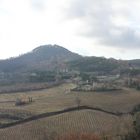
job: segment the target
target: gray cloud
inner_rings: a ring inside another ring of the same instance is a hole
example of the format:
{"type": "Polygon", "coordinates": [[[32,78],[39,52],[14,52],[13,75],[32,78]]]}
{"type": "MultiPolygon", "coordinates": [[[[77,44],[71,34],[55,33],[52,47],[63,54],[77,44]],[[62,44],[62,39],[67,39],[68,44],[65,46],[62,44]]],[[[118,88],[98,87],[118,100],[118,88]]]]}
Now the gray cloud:
{"type": "Polygon", "coordinates": [[[80,21],[84,23],[84,28],[81,28],[78,32],[78,34],[83,35],[87,37],[95,38],[97,40],[99,44],[102,44],[108,46],[124,48],[140,48],[140,28],[137,27],[138,23],[139,25],[140,20],[135,21],[137,18],[135,12],[134,15],[133,14],[134,7],[136,12],[139,12],[139,7],[135,7],[140,1],[136,0],[135,5],[132,4],[135,3],[130,0],[126,0],[122,1],[123,0],[118,0],[118,3],[114,3],[114,0],[86,0],[74,0],[76,1],[72,1],[70,6],[68,9],[68,15],[67,13],[68,18],[73,19],[77,19],[82,20],[80,21]],[[134,6],[133,8],[131,7],[134,6]]]}
{"type": "Polygon", "coordinates": [[[120,30],[120,31],[119,35],[113,34],[108,34],[101,39],[101,41],[104,45],[104,43],[107,45],[122,47],[131,48],[139,48],[140,46],[140,36],[138,36],[136,35],[136,31],[134,29],[128,28],[121,28],[119,29],[114,29],[116,30],[120,30]]]}
{"type": "Polygon", "coordinates": [[[30,0],[32,8],[35,10],[41,11],[45,9],[46,5],[45,7],[46,3],[47,0],[30,0]]]}

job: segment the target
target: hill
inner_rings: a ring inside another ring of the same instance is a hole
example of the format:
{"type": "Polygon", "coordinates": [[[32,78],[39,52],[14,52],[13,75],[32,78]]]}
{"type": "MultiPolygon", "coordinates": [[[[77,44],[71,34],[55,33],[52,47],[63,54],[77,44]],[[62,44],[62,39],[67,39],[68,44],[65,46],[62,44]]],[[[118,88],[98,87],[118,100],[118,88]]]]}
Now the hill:
{"type": "Polygon", "coordinates": [[[94,72],[100,74],[116,74],[120,73],[120,71],[124,69],[128,69],[129,67],[128,62],[121,60],[117,60],[112,58],[108,59],[103,57],[83,57],[83,58],[73,61],[70,62],[69,65],[71,68],[82,72],[94,72]]]}
{"type": "Polygon", "coordinates": [[[4,60],[1,60],[0,63],[0,71],[3,72],[19,72],[23,71],[40,70],[53,70],[60,66],[60,65],[64,65],[64,63],[68,61],[77,59],[81,57],[81,56],[75,53],[73,53],[66,49],[60,46],[56,45],[43,45],[38,47],[32,51],[30,52],[17,57],[4,60]]]}
{"type": "Polygon", "coordinates": [[[134,76],[135,72],[138,76],[140,69],[140,60],[132,60],[128,61],[124,60],[118,60],[111,58],[108,59],[103,57],[84,57],[78,54],[72,52],[58,45],[42,45],[27,53],[19,56],[17,57],[11,58],[4,60],[0,60],[0,84],[6,83],[21,82],[45,82],[56,81],[56,79],[63,79],[67,79],[74,76],[75,74],[84,72],[89,73],[94,73],[95,77],[97,75],[116,75],[122,73],[127,75],[132,69],[132,68],[137,70],[132,72],[134,76]],[[59,73],[60,75],[57,74],[59,73]]]}
{"type": "Polygon", "coordinates": [[[129,61],[122,60],[118,60],[111,58],[108,59],[103,57],[93,57],[95,56],[89,57],[84,57],[78,54],[72,52],[58,45],[42,45],[27,53],[19,56],[17,57],[11,58],[4,60],[0,60],[0,72],[23,72],[39,70],[42,71],[53,71],[58,69],[67,68],[71,69],[72,70],[76,70],[85,72],[94,72],[111,73],[118,72],[123,69],[127,69],[131,67],[138,68],[140,68],[140,61],[139,59],[135,60],[127,60],[129,61]]]}

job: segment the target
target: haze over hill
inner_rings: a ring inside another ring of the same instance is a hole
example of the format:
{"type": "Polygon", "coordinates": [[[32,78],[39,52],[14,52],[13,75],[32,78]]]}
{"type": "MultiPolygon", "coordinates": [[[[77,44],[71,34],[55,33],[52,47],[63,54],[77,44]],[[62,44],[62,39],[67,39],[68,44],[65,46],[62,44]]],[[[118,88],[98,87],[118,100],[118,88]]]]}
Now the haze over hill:
{"type": "Polygon", "coordinates": [[[139,0],[135,0],[135,3],[131,0],[116,0],[118,1],[110,0],[105,1],[101,0],[60,0],[62,1],[54,0],[20,0],[22,1],[14,0],[15,1],[7,0],[0,0],[0,20],[1,18],[0,35],[1,40],[0,43],[0,59],[6,58],[27,52],[31,50],[36,46],[38,46],[43,43],[44,45],[48,42],[52,44],[61,44],[71,50],[79,53],[83,55],[94,56],[94,55],[98,56],[113,57],[119,59],[140,59],[140,34],[139,23],[140,21],[138,13],[140,13],[140,9],[139,0]]]}

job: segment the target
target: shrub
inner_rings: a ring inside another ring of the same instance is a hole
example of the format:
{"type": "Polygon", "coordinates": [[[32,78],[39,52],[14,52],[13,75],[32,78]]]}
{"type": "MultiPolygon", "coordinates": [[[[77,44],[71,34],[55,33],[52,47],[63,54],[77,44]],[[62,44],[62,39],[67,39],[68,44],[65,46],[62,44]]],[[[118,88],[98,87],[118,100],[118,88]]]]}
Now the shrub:
{"type": "Polygon", "coordinates": [[[22,99],[17,98],[15,104],[16,106],[25,105],[26,103],[27,102],[20,100],[22,99]]]}

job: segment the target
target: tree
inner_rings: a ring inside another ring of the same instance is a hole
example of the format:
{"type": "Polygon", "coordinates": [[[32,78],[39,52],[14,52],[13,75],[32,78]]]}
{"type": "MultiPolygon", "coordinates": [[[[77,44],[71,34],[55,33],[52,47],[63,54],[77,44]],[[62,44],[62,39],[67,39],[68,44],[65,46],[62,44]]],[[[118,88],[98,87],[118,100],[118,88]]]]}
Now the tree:
{"type": "Polygon", "coordinates": [[[76,97],[75,101],[78,108],[79,108],[81,101],[79,97],[76,97]]]}

